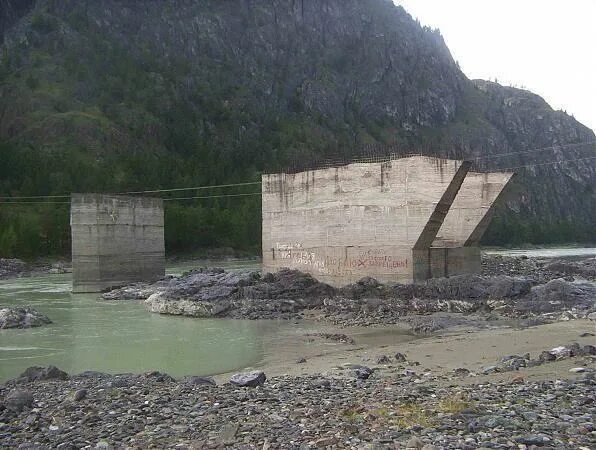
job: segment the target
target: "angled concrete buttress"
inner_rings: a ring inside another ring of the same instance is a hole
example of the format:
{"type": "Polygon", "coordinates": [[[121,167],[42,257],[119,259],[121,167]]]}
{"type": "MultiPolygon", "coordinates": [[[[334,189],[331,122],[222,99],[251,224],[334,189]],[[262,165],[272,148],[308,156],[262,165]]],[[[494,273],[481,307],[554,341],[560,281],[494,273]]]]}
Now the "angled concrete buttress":
{"type": "Polygon", "coordinates": [[[470,162],[449,160],[431,157],[413,156],[377,163],[355,163],[333,168],[320,169],[291,174],[267,174],[262,176],[263,250],[264,271],[272,272],[287,267],[302,270],[334,286],[342,286],[368,275],[384,282],[412,282],[427,279],[430,275],[429,250],[470,167],[470,162]]]}
{"type": "Polygon", "coordinates": [[[478,273],[481,269],[481,263],[479,243],[492,218],[496,203],[506,186],[515,174],[511,173],[481,173],[469,172],[466,177],[429,251],[429,262],[432,277],[449,276],[467,273],[478,273]]]}
{"type": "Polygon", "coordinates": [[[157,198],[135,197],[116,195],[93,194],[71,194],[71,225],[73,276],[73,292],[99,292],[108,288],[139,281],[152,281],[165,276],[164,217],[163,201],[157,198]]]}

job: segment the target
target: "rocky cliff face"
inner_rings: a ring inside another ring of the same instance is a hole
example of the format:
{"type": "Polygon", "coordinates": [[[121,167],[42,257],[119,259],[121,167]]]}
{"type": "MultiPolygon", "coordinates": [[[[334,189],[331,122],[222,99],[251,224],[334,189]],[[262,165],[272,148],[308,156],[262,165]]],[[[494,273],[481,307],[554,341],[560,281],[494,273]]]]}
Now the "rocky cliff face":
{"type": "Polygon", "coordinates": [[[0,43],[4,43],[4,34],[16,23],[28,13],[29,13],[35,4],[35,0],[0,0],[0,43]]]}
{"type": "Polygon", "coordinates": [[[493,170],[537,164],[521,170],[499,226],[521,219],[553,224],[563,220],[577,224],[581,232],[596,223],[596,163],[593,145],[558,146],[595,141],[594,133],[563,112],[552,110],[541,98],[529,92],[484,81],[467,79],[453,60],[439,32],[419,26],[406,11],[387,0],[330,0],[214,1],[38,0],[16,10],[14,1],[4,0],[5,10],[0,20],[5,25],[0,97],[0,139],[42,150],[68,146],[99,161],[107,157],[116,162],[140,151],[178,155],[185,161],[201,161],[202,169],[186,174],[188,179],[209,180],[208,173],[219,170],[237,178],[262,170],[280,169],[296,162],[307,163],[323,158],[348,158],[367,152],[413,152],[474,159],[477,169],[493,170]],[[553,160],[583,160],[553,166],[553,160]],[[532,149],[553,146],[550,150],[536,151],[532,149]]]}

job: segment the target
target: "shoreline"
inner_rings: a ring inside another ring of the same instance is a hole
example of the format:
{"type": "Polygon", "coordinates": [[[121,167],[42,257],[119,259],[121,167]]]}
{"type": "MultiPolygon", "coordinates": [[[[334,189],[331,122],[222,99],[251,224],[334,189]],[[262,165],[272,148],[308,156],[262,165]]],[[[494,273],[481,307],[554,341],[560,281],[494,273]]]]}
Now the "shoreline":
{"type": "Polygon", "coordinates": [[[584,319],[521,329],[501,328],[473,331],[461,329],[396,344],[373,340],[367,345],[357,345],[361,330],[343,328],[356,344],[342,343],[320,355],[310,356],[304,364],[292,360],[296,355],[283,347],[256,369],[264,372],[256,387],[241,387],[230,384],[230,373],[214,376],[215,383],[209,377],[186,377],[176,380],[163,372],[111,375],[89,372],[70,376],[54,368],[27,370],[29,378],[0,385],[0,441],[9,448],[175,448],[179,449],[220,448],[272,449],[281,448],[425,449],[531,448],[535,445],[553,448],[587,449],[593,446],[594,356],[569,356],[534,367],[499,373],[479,373],[482,367],[527,351],[534,357],[552,346],[568,345],[569,341],[594,342],[593,334],[580,337],[583,332],[594,329],[594,324],[584,319]]]}
{"type": "MultiPolygon", "coordinates": [[[[504,356],[515,354],[538,354],[543,351],[577,342],[581,345],[592,345],[596,343],[596,322],[585,319],[577,319],[521,328],[510,326],[497,326],[485,329],[461,327],[430,335],[413,335],[405,325],[362,327],[331,327],[324,324],[319,331],[330,333],[341,333],[354,340],[354,344],[330,342],[318,337],[319,344],[308,348],[301,343],[273,348],[272,344],[260,361],[241,370],[261,370],[272,376],[299,376],[321,374],[327,376],[341,376],[347,364],[357,364],[380,368],[384,375],[395,374],[404,364],[378,364],[377,360],[383,356],[391,357],[397,353],[402,353],[422,371],[426,369],[438,375],[450,375],[457,368],[464,368],[479,376],[470,379],[476,382],[484,379],[509,378],[522,374],[530,379],[543,379],[554,375],[567,379],[572,375],[566,371],[573,363],[569,360],[558,361],[554,364],[537,366],[518,371],[487,375],[481,373],[483,367],[495,364],[504,356]],[[297,363],[302,357],[307,361],[297,363]],[[582,333],[593,334],[581,337],[582,333]],[[363,334],[369,338],[362,339],[363,334]]],[[[225,383],[236,370],[212,375],[218,383],[225,383]]]]}
{"type": "MultiPolygon", "coordinates": [[[[42,257],[30,260],[15,258],[0,258],[0,281],[8,279],[24,277],[31,277],[48,274],[72,273],[72,268],[70,259],[64,255],[54,257],[42,257]]],[[[556,254],[550,254],[543,256],[529,256],[529,258],[548,259],[575,257],[585,257],[596,256],[596,249],[595,244],[570,243],[568,244],[534,245],[511,247],[497,247],[487,246],[481,248],[481,253],[485,256],[510,257],[515,258],[523,255],[528,252],[539,252],[543,250],[547,252],[560,249],[565,253],[560,256],[556,254]],[[589,251],[567,255],[565,251],[584,250],[589,251]]],[[[261,257],[257,254],[232,251],[220,253],[216,251],[212,253],[208,252],[202,255],[182,254],[165,255],[166,263],[170,265],[193,265],[197,267],[203,264],[244,262],[252,264],[261,262],[261,257]]]]}

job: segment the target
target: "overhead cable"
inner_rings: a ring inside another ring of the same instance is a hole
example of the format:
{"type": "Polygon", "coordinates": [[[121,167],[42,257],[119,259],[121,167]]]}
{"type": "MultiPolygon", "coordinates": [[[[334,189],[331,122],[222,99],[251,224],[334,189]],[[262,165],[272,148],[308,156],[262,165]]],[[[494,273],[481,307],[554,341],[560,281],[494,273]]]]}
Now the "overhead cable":
{"type": "Polygon", "coordinates": [[[167,201],[181,200],[200,199],[220,198],[227,197],[237,197],[262,195],[262,192],[256,192],[252,193],[229,194],[214,195],[208,196],[197,196],[183,197],[165,198],[162,200],[167,201]]]}
{"type": "Polygon", "coordinates": [[[136,194],[155,193],[170,192],[190,190],[201,190],[208,189],[229,187],[244,186],[252,185],[261,184],[261,181],[256,181],[254,182],[248,182],[228,184],[215,185],[207,186],[189,187],[181,188],[159,189],[154,190],[134,191],[119,193],[122,194],[136,194]]]}

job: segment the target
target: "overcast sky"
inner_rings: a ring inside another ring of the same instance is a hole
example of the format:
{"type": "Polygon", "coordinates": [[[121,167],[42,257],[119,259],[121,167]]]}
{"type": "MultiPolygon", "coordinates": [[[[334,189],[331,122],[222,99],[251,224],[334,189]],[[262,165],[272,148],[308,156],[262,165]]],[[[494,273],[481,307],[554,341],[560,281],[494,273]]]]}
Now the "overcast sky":
{"type": "Polygon", "coordinates": [[[500,84],[522,86],[541,96],[555,109],[562,109],[590,128],[596,131],[596,0],[393,0],[423,24],[440,30],[454,58],[468,78],[497,79],[500,84]]]}

